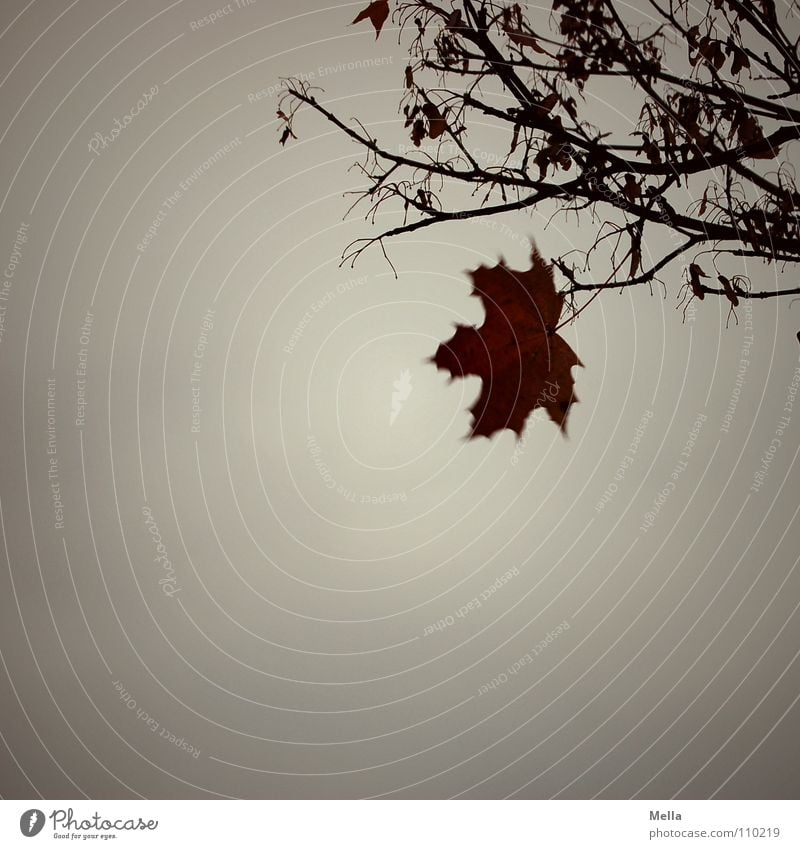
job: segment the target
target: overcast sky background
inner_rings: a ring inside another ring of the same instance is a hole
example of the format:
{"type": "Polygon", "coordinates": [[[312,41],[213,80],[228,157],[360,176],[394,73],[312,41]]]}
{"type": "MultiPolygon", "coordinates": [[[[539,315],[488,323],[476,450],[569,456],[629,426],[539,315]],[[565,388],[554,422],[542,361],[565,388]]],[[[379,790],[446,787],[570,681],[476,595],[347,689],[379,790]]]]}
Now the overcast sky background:
{"type": "MultiPolygon", "coordinates": [[[[279,76],[305,75],[343,117],[356,116],[395,145],[407,143],[396,114],[406,56],[389,24],[377,42],[368,24],[347,26],[362,5],[257,0],[199,28],[196,22],[218,8],[200,0],[54,3],[7,0],[0,11],[2,266],[8,270],[0,362],[1,646],[0,792],[6,797],[491,797],[796,798],[800,786],[797,466],[800,406],[784,409],[798,367],[800,312],[785,299],[744,305],[726,330],[727,303],[708,297],[685,322],[678,306],[679,265],[661,290],[606,293],[562,334],[582,359],[567,439],[537,411],[519,443],[512,433],[466,442],[477,378],[452,382],[425,361],[458,323],[481,322],[466,272],[503,256],[512,267],[528,268],[530,239],[552,258],[590,233],[592,224],[520,215],[430,228],[387,245],[399,279],[375,249],[350,270],[337,264],[347,242],[376,231],[356,215],[344,221],[357,147],[310,113],[297,117],[298,141],[279,148],[276,87],[279,76]],[[113,142],[91,151],[147,91],[150,99],[113,142]],[[409,394],[392,421],[394,383],[406,372],[409,394]]],[[[601,92],[590,107],[627,127],[631,101],[620,88],[601,92]]],[[[471,141],[479,151],[506,150],[506,131],[482,125],[471,141]]],[[[755,288],[775,286],[775,268],[747,264],[755,288]]]]}

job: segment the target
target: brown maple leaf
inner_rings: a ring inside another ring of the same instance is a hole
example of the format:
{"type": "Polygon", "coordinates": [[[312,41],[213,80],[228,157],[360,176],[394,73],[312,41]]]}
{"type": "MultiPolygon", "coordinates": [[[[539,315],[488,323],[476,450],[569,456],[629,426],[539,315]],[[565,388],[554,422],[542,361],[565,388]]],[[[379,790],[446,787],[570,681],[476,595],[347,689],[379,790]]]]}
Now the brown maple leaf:
{"type": "Polygon", "coordinates": [[[474,419],[470,437],[487,436],[506,428],[521,436],[527,418],[536,407],[543,407],[564,432],[570,407],[576,400],[571,368],[582,364],[573,350],[556,332],[565,297],[555,290],[552,267],[534,249],[531,270],[515,271],[507,267],[502,259],[494,268],[482,266],[472,273],[473,295],[481,299],[486,313],[485,320],[479,328],[459,325],[450,341],[441,344],[431,360],[439,369],[449,371],[451,378],[473,375],[482,378],[482,391],[471,409],[474,419]]]}
{"type": "Polygon", "coordinates": [[[379,36],[382,28],[389,15],[389,5],[388,0],[375,0],[360,12],[352,22],[354,24],[359,22],[368,18],[371,22],[376,32],[376,41],[379,36]]]}

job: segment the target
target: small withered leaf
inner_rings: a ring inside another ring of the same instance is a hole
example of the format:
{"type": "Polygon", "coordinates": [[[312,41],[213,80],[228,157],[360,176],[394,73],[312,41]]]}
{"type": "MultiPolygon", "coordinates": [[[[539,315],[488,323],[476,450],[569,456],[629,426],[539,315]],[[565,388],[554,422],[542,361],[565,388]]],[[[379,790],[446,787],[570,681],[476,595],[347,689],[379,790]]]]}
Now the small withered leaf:
{"type": "Polygon", "coordinates": [[[735,76],[739,74],[742,70],[750,68],[750,63],[748,55],[740,48],[736,45],[731,44],[731,52],[733,56],[733,60],[731,69],[731,73],[735,76]]]}
{"type": "Polygon", "coordinates": [[[366,19],[370,20],[376,32],[376,41],[379,36],[383,26],[389,15],[389,5],[388,0],[374,0],[370,4],[357,15],[351,23],[354,24],[366,19]]]}
{"type": "Polygon", "coordinates": [[[705,296],[700,277],[708,277],[697,264],[691,263],[689,266],[689,282],[693,293],[699,300],[703,300],[705,296]]]}
{"type": "Polygon", "coordinates": [[[428,134],[431,139],[435,139],[443,134],[447,128],[446,120],[442,115],[437,106],[433,103],[429,101],[422,106],[422,111],[427,118],[429,123],[428,134]]]}
{"type": "Polygon", "coordinates": [[[633,228],[631,235],[631,250],[630,248],[631,257],[630,277],[634,278],[641,267],[642,256],[641,237],[641,228],[633,228]]]}
{"type": "Polygon", "coordinates": [[[698,214],[703,217],[707,209],[708,199],[708,195],[709,187],[706,187],[702,199],[699,209],[698,214]]]}
{"type": "Polygon", "coordinates": [[[632,174],[629,173],[625,175],[625,184],[623,189],[623,193],[628,200],[632,203],[641,197],[641,187],[640,185],[632,174]]]}
{"type": "Polygon", "coordinates": [[[732,305],[733,307],[738,306],[739,300],[737,295],[729,279],[725,276],[720,274],[718,278],[723,288],[725,295],[732,305]]]}
{"type": "Polygon", "coordinates": [[[464,24],[462,16],[461,10],[457,8],[450,15],[445,26],[450,30],[456,30],[463,27],[464,24]]]}
{"type": "Polygon", "coordinates": [[[426,129],[424,121],[418,118],[413,121],[411,136],[412,141],[418,148],[426,135],[426,129]]]}
{"type": "Polygon", "coordinates": [[[521,47],[530,47],[536,52],[544,54],[546,50],[539,46],[537,39],[534,36],[521,31],[515,30],[506,26],[505,32],[510,41],[514,44],[521,47]]]}

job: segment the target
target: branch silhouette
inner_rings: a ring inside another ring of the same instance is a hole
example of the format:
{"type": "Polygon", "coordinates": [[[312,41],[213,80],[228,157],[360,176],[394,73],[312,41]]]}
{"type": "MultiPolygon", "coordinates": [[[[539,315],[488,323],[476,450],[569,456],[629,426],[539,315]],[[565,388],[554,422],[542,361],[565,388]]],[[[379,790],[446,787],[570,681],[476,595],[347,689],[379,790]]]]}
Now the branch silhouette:
{"type": "Polygon", "coordinates": [[[400,220],[345,247],[343,261],[353,263],[366,248],[387,239],[444,222],[539,209],[564,214],[575,213],[594,224],[593,237],[578,264],[566,254],[552,259],[566,294],[665,282],[659,275],[681,262],[683,299],[715,294],[733,300],[798,295],[800,286],[753,290],[747,276],[733,273],[724,285],[717,263],[728,257],[753,257],[782,267],[800,262],[800,201],[789,151],[800,136],[800,60],[797,36],[791,36],[773,0],[706,0],[698,6],[685,0],[648,0],[636,14],[612,0],[554,0],[551,13],[502,2],[399,0],[392,10],[387,0],[374,0],[353,21],[370,21],[377,36],[386,35],[389,20],[408,52],[400,99],[401,120],[413,146],[404,154],[391,139],[379,140],[359,121],[347,121],[325,106],[307,80],[287,78],[278,111],[282,145],[294,138],[299,111],[310,108],[362,148],[358,169],[366,183],[352,207],[367,204],[366,218],[375,224],[377,212],[394,211],[400,220]],[[598,80],[623,86],[624,101],[632,110],[632,127],[621,129],[608,109],[609,126],[593,124],[588,96],[598,80]],[[470,133],[480,118],[490,118],[495,128],[505,128],[505,140],[488,165],[469,146],[470,133]],[[644,261],[642,247],[659,227],[671,234],[673,247],[644,261]],[[613,275],[599,284],[590,272],[600,250],[610,245],[613,275]],[[474,204],[449,203],[449,188],[458,183],[471,187],[474,204]],[[615,261],[622,249],[630,263],[615,261]],[[699,267],[703,275],[691,275],[690,265],[699,267]]]}
{"type": "Polygon", "coordinates": [[[409,58],[400,81],[400,122],[411,146],[402,149],[391,134],[379,140],[360,119],[346,120],[323,103],[307,79],[286,78],[278,112],[281,145],[295,137],[300,112],[313,111],[362,149],[356,168],[365,182],[350,209],[367,206],[365,217],[377,231],[345,246],[341,263],[354,263],[368,247],[378,244],[388,260],[385,240],[448,222],[488,218],[511,212],[538,212],[546,218],[575,215],[591,231],[586,245],[545,261],[534,248],[530,271],[514,271],[503,264],[473,272],[474,293],[483,299],[487,317],[480,328],[459,326],[453,339],[441,345],[432,361],[455,377],[470,374],[482,377],[483,389],[473,408],[472,438],[509,428],[519,436],[532,409],[542,406],[563,431],[574,396],[571,369],[581,361],[558,333],[606,290],[666,284],[665,275],[677,276],[679,306],[714,295],[728,299],[729,320],[742,300],[800,295],[800,286],[783,285],[755,290],[743,272],[743,258],[759,259],[784,271],[800,261],[800,200],[790,154],[800,135],[800,34],[787,34],[793,7],[779,15],[773,0],[645,0],[639,9],[610,0],[553,0],[551,11],[491,0],[398,0],[373,0],[352,23],[370,22],[378,39],[390,21],[409,58]],[[487,121],[500,141],[488,157],[472,145],[487,121]],[[628,126],[609,108],[595,108],[600,93],[627,108],[628,126]],[[599,267],[612,269],[601,283],[592,271],[599,267]],[[390,224],[377,228],[377,213],[390,224]],[[652,238],[660,230],[669,240],[652,238]]]}

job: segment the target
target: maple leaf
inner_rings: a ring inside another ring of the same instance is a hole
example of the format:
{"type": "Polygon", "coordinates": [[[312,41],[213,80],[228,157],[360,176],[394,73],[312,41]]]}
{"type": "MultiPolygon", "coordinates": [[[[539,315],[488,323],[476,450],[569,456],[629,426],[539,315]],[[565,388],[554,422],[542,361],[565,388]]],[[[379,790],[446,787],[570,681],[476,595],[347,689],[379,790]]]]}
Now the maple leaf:
{"type": "Polygon", "coordinates": [[[375,0],[360,12],[352,22],[354,24],[359,22],[368,18],[371,22],[376,32],[376,41],[379,36],[382,28],[389,15],[389,5],[388,0],[375,0]]]}
{"type": "Polygon", "coordinates": [[[502,260],[493,268],[482,266],[472,273],[473,295],[480,298],[487,314],[480,328],[458,325],[450,341],[440,345],[431,360],[438,368],[449,372],[451,378],[473,375],[482,378],[482,392],[470,409],[474,419],[470,438],[489,436],[502,429],[511,429],[520,437],[529,414],[537,407],[543,407],[565,433],[569,409],[576,400],[571,368],[582,364],[575,353],[556,331],[563,307],[564,295],[556,292],[552,269],[534,248],[531,268],[527,271],[512,271],[502,260]]]}

